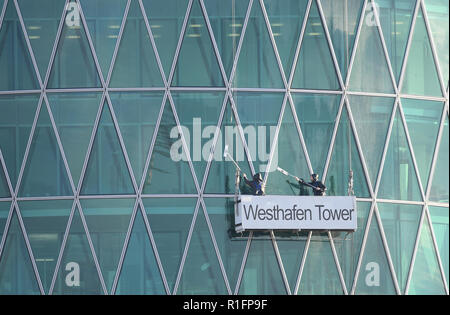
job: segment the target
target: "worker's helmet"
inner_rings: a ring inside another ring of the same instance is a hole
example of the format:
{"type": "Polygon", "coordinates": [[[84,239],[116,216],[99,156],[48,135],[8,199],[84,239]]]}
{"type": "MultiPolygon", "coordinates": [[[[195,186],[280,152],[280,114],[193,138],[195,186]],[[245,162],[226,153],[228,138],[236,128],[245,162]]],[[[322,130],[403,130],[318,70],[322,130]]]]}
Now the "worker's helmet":
{"type": "Polygon", "coordinates": [[[253,177],[253,180],[258,182],[262,182],[263,181],[262,177],[260,173],[256,173],[253,177]]]}
{"type": "Polygon", "coordinates": [[[317,181],[319,179],[319,175],[315,173],[313,174],[311,174],[311,179],[312,177],[313,181],[317,181]]]}

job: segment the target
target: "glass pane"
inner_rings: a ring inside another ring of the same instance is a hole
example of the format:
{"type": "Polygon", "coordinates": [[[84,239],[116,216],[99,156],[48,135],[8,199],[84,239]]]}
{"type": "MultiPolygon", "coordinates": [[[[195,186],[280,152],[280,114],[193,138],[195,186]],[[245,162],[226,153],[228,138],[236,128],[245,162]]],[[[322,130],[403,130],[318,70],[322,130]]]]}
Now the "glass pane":
{"type": "Polygon", "coordinates": [[[97,131],[96,137],[93,145],[81,191],[82,194],[87,195],[124,194],[133,194],[134,190],[126,163],[112,119],[107,103],[105,102],[102,114],[97,131]]]}
{"type": "Polygon", "coordinates": [[[349,96],[349,101],[356,128],[364,157],[366,161],[369,175],[372,183],[375,185],[386,140],[387,133],[395,99],[387,98],[359,96],[349,96]]]}
{"type": "Polygon", "coordinates": [[[170,72],[175,52],[184,20],[189,0],[164,0],[166,1],[143,0],[143,2],[149,22],[156,44],[166,77],[168,77],[170,72]]]}
{"type": "Polygon", "coordinates": [[[165,291],[161,276],[142,216],[140,209],[138,209],[133,228],[128,245],[126,255],[124,259],[117,287],[115,294],[120,295],[141,295],[145,294],[152,295],[160,295],[165,294],[165,291]]]}
{"type": "Polygon", "coordinates": [[[110,65],[123,17],[126,3],[126,0],[99,0],[95,1],[87,0],[80,0],[80,2],[89,30],[98,59],[102,70],[103,76],[106,77],[109,71],[110,65]]]}
{"type": "Polygon", "coordinates": [[[380,185],[378,193],[378,197],[381,199],[407,200],[422,201],[418,180],[414,167],[410,150],[408,145],[404,128],[401,119],[398,109],[395,117],[388,149],[386,156],[382,175],[380,181],[380,185]]]}
{"type": "Polygon", "coordinates": [[[245,29],[244,39],[240,53],[235,75],[233,79],[233,86],[252,88],[284,88],[284,86],[274,50],[271,42],[259,1],[254,1],[246,30],[245,29]]]}
{"type": "Polygon", "coordinates": [[[442,112],[443,104],[439,102],[428,101],[424,100],[402,99],[401,101],[407,125],[420,175],[421,181],[424,188],[427,187],[433,154],[432,154],[435,150],[437,136],[439,128],[439,123],[442,112]]]}
{"type": "Polygon", "coordinates": [[[45,77],[51,54],[54,44],[59,24],[64,7],[64,1],[46,0],[35,1],[33,0],[18,0],[23,20],[27,29],[27,32],[42,79],[45,77]]]}
{"type": "Polygon", "coordinates": [[[97,93],[71,93],[63,94],[58,93],[54,94],[48,94],[48,99],[66,157],[76,187],[80,178],[81,172],[86,155],[94,124],[97,114],[101,99],[101,94],[97,93]]]}
{"type": "Polygon", "coordinates": [[[195,198],[148,198],[143,200],[144,205],[148,219],[154,238],[159,255],[170,290],[172,291],[174,286],[179,269],[192,219],[197,201],[195,198]]]}
{"type": "Polygon", "coordinates": [[[43,103],[39,116],[28,155],[19,191],[19,196],[23,197],[40,196],[67,196],[73,194],[69,179],[51,122],[49,114],[47,110],[47,106],[43,103]]]}
{"type": "Polygon", "coordinates": [[[77,5],[74,0],[71,0],[67,8],[67,12],[61,35],[49,79],[48,84],[48,88],[76,88],[101,87],[101,82],[95,64],[81,19],[78,19],[78,14],[76,10],[77,5]]]}
{"type": "Polygon", "coordinates": [[[10,197],[10,192],[5,174],[3,170],[3,166],[1,164],[0,167],[0,198],[3,198],[10,197]]]}
{"type": "Polygon", "coordinates": [[[313,2],[309,15],[307,24],[303,39],[299,57],[296,67],[292,84],[292,88],[328,90],[339,90],[340,86],[328,42],[316,2],[313,2]]]}
{"type": "Polygon", "coordinates": [[[360,295],[394,295],[396,293],[384,246],[381,237],[375,213],[374,212],[372,219],[364,251],[358,279],[355,294],[360,295]]]}
{"type": "Polygon", "coordinates": [[[297,94],[293,93],[292,96],[298,120],[300,124],[310,160],[315,173],[323,173],[324,168],[330,144],[341,99],[341,95],[301,94],[297,94]]]}
{"type": "MultiPolygon", "coordinates": [[[[290,106],[286,106],[278,137],[277,149],[278,151],[278,156],[274,155],[274,159],[272,163],[275,167],[279,166],[295,176],[304,177],[309,178],[309,171],[307,162],[303,150],[298,132],[290,106]]],[[[275,171],[268,174],[268,177],[266,187],[266,195],[275,194],[288,195],[307,194],[306,190],[300,189],[304,186],[297,187],[297,183],[291,182],[288,177],[277,171],[275,171]]]]}
{"type": "Polygon", "coordinates": [[[435,201],[445,203],[449,203],[449,137],[448,116],[444,123],[443,132],[437,158],[434,174],[432,187],[431,187],[429,199],[435,201]]]}
{"type": "Polygon", "coordinates": [[[25,201],[19,202],[20,209],[25,227],[35,260],[45,292],[48,293],[53,277],[57,261],[73,202],[73,200],[55,200],[51,201],[25,201]]]}
{"type": "Polygon", "coordinates": [[[336,263],[334,259],[330,242],[327,233],[313,233],[313,237],[321,237],[311,242],[308,251],[302,276],[300,283],[298,294],[301,295],[340,295],[344,293],[340,280],[336,263]]]}
{"type": "Polygon", "coordinates": [[[431,235],[429,223],[425,216],[420,236],[420,239],[416,255],[408,293],[410,295],[445,295],[445,290],[443,280],[439,267],[436,254],[431,235]]]}
{"type": "Polygon", "coordinates": [[[88,242],[79,212],[76,208],[75,210],[70,229],[57,275],[55,284],[53,294],[58,295],[94,295],[103,294],[103,291],[98,273],[94,261],[92,252],[88,242]]]}
{"type": "Polygon", "coordinates": [[[130,223],[131,214],[135,203],[135,199],[102,199],[100,200],[82,200],[81,204],[88,228],[103,276],[108,292],[111,288],[115,277],[126,234],[130,223]]]}
{"type": "Polygon", "coordinates": [[[39,84],[36,75],[21,26],[13,1],[9,1],[7,7],[0,32],[0,90],[26,90],[39,89],[39,84]]]}
{"type": "Polygon", "coordinates": [[[181,136],[172,111],[169,101],[167,101],[164,110],[159,127],[158,133],[152,154],[148,171],[143,190],[144,194],[182,193],[184,194],[195,193],[197,192],[188,161],[189,155],[185,151],[182,142],[181,136]]]}
{"type": "Polygon", "coordinates": [[[343,196],[348,195],[348,188],[350,171],[353,171],[353,189],[356,197],[369,197],[370,195],[366,179],[353,132],[348,117],[347,109],[344,107],[337,132],[332,155],[328,171],[325,185],[327,186],[327,194],[333,196],[343,196]]]}
{"type": "Polygon", "coordinates": [[[4,246],[0,262],[0,295],[35,295],[40,294],[40,292],[29,254],[28,253],[25,241],[16,214],[14,214],[10,224],[7,237],[4,246]]]}
{"type": "Polygon", "coordinates": [[[230,75],[240,38],[245,17],[248,9],[249,1],[247,0],[232,1],[214,0],[209,0],[204,2],[218,48],[227,76],[230,75]]]}
{"type": "Polygon", "coordinates": [[[234,199],[230,198],[205,198],[204,200],[206,208],[212,227],[216,241],[232,292],[234,292],[241,266],[248,238],[248,233],[238,234],[235,232],[234,211],[234,199]]]}
{"type": "Polygon", "coordinates": [[[110,85],[112,87],[147,87],[164,86],[160,71],[158,67],[156,58],[141,11],[138,1],[134,0],[131,4],[116,59],[110,85]]]}
{"type": "Polygon", "coordinates": [[[213,244],[211,237],[202,208],[199,209],[194,229],[190,241],[189,248],[177,292],[177,294],[184,295],[211,295],[218,294],[223,295],[228,293],[213,244]]]}
{"type": "Polygon", "coordinates": [[[14,189],[16,185],[30,133],[39,99],[39,95],[24,95],[18,96],[0,95],[0,146],[10,179],[14,189]]]}
{"type": "Polygon", "coordinates": [[[407,43],[413,16],[416,0],[375,0],[378,9],[381,26],[387,49],[388,49],[392,67],[398,83],[400,75],[407,43]]]}
{"type": "Polygon", "coordinates": [[[374,13],[373,8],[369,8],[364,14],[361,32],[351,73],[350,72],[349,90],[382,93],[394,93],[393,85],[387,62],[387,57],[384,52],[378,26],[374,17],[374,13]]]}
{"type": "Polygon", "coordinates": [[[2,238],[8,215],[10,210],[11,204],[10,202],[0,202],[0,243],[2,238]]]}
{"type": "Polygon", "coordinates": [[[321,2],[328,28],[334,48],[337,60],[340,66],[342,76],[344,80],[346,78],[357,30],[362,11],[364,0],[332,1],[334,0],[322,0],[321,2]]]}
{"type": "Polygon", "coordinates": [[[409,205],[382,203],[378,203],[378,208],[382,221],[384,232],[386,236],[391,257],[397,277],[401,292],[404,292],[409,271],[414,247],[419,225],[420,218],[422,211],[422,206],[414,205],[409,205]]]}
{"type": "Polygon", "coordinates": [[[442,96],[442,93],[430,42],[421,8],[420,9],[416,21],[409,54],[406,66],[405,75],[402,90],[404,94],[422,95],[431,96],[442,96]]]}
{"type": "Polygon", "coordinates": [[[163,96],[163,92],[139,93],[110,93],[111,100],[124,142],[136,180],[140,184],[143,173],[146,160],[152,139],[162,103],[163,96]]]}
{"type": "Polygon", "coordinates": [[[277,260],[272,242],[269,235],[264,232],[265,238],[260,240],[253,238],[250,247],[238,294],[243,295],[283,295],[287,293],[282,277],[280,268],[277,260]]]}
{"type": "Polygon", "coordinates": [[[182,127],[184,136],[189,149],[190,155],[196,172],[197,178],[201,185],[209,156],[212,149],[212,144],[217,127],[219,117],[223,104],[225,92],[202,92],[198,93],[178,92],[172,92],[172,96],[179,120],[182,127]]]}
{"type": "Polygon", "coordinates": [[[429,210],[431,217],[432,225],[435,237],[441,260],[446,277],[447,283],[449,282],[449,208],[429,206],[429,210]]]}
{"type": "Polygon", "coordinates": [[[287,74],[289,77],[302,27],[308,1],[288,0],[281,1],[275,0],[265,0],[264,3],[271,24],[271,28],[274,36],[286,76],[287,74]]]}
{"type": "Polygon", "coordinates": [[[213,46],[203,14],[200,5],[198,1],[194,1],[191,9],[190,16],[188,21],[181,48],[177,61],[172,84],[174,86],[224,86],[224,82],[213,46]]]}

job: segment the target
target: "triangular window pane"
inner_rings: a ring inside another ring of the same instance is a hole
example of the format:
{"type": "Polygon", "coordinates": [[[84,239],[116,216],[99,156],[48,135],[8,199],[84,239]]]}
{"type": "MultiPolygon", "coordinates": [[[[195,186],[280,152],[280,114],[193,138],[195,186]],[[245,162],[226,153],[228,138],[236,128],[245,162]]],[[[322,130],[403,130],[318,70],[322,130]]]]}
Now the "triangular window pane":
{"type": "Polygon", "coordinates": [[[429,200],[444,203],[449,203],[449,125],[449,121],[447,116],[445,120],[439,149],[435,167],[432,186],[431,187],[429,200]]]}
{"type": "Polygon", "coordinates": [[[382,199],[407,200],[422,201],[418,179],[414,167],[411,153],[408,144],[405,131],[402,123],[400,114],[397,109],[396,116],[394,120],[391,136],[389,141],[389,145],[385,160],[383,171],[379,188],[378,197],[382,199]]]}
{"type": "Polygon", "coordinates": [[[284,88],[284,86],[279,67],[273,47],[259,1],[254,1],[248,23],[245,32],[242,46],[237,64],[236,72],[233,79],[233,86],[251,88],[284,88]]]}
{"type": "Polygon", "coordinates": [[[426,27],[425,21],[422,12],[421,8],[417,17],[414,30],[410,49],[406,66],[405,75],[402,87],[402,93],[416,95],[437,96],[441,97],[442,93],[437,70],[429,38],[426,27]]]}
{"type": "Polygon", "coordinates": [[[10,197],[10,192],[5,174],[3,170],[3,167],[0,162],[0,198],[5,198],[10,197]]]}
{"type": "Polygon", "coordinates": [[[118,295],[141,295],[145,294],[152,295],[160,295],[165,294],[165,291],[160,272],[150,241],[140,209],[138,207],[138,211],[134,223],[123,264],[121,269],[120,276],[115,294],[118,295]]]}
{"type": "Polygon", "coordinates": [[[19,196],[27,197],[34,196],[67,196],[73,194],[66,169],[61,154],[47,108],[43,102],[28,155],[19,191],[19,196]]]}
{"type": "MultiPolygon", "coordinates": [[[[13,1],[9,1],[6,10],[4,18],[2,22],[0,33],[0,90],[28,90],[39,89],[39,85],[25,38],[23,34],[21,25],[13,1]]],[[[1,6],[0,11],[1,14],[1,6]]]]}
{"type": "Polygon", "coordinates": [[[110,85],[112,87],[147,87],[164,86],[161,73],[158,67],[156,58],[141,11],[138,1],[134,0],[131,4],[115,62],[110,85]]]}
{"type": "Polygon", "coordinates": [[[72,0],[68,5],[62,31],[49,79],[48,84],[48,88],[78,88],[101,87],[101,83],[100,79],[89,44],[81,18],[77,13],[77,3],[72,0]]]}
{"type": "Polygon", "coordinates": [[[105,101],[95,140],[93,144],[92,150],[87,167],[85,176],[81,190],[81,193],[85,195],[128,194],[134,193],[134,190],[131,179],[122,150],[107,103],[105,101]]]}
{"type": "Polygon", "coordinates": [[[160,194],[181,193],[188,194],[197,192],[189,164],[190,154],[186,151],[182,141],[182,137],[177,126],[169,101],[167,101],[164,110],[159,127],[148,170],[145,180],[143,191],[144,194],[160,194]]]}
{"type": "Polygon", "coordinates": [[[429,210],[431,218],[434,233],[441,260],[446,277],[447,284],[449,281],[449,208],[429,206],[429,210]]]}
{"type": "Polygon", "coordinates": [[[307,25],[301,45],[300,53],[295,70],[292,84],[292,88],[327,90],[336,90],[340,89],[340,85],[338,79],[332,56],[317,5],[314,1],[309,14],[307,25]]]}

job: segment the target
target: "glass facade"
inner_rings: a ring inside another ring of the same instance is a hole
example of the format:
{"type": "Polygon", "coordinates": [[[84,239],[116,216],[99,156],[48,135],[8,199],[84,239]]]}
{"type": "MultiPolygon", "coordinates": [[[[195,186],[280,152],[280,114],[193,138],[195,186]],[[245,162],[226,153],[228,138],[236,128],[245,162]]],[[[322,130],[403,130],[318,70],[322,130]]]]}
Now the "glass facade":
{"type": "Polygon", "coordinates": [[[301,294],[449,294],[449,2],[441,0],[30,0],[0,0],[0,294],[301,294]],[[276,169],[277,165],[302,178],[318,172],[332,196],[356,194],[359,227],[355,233],[328,231],[251,231],[240,234],[234,233],[235,166],[222,156],[226,145],[245,174],[263,173],[267,195],[306,195],[276,169]],[[349,186],[349,174],[353,172],[353,186],[349,186]]]}

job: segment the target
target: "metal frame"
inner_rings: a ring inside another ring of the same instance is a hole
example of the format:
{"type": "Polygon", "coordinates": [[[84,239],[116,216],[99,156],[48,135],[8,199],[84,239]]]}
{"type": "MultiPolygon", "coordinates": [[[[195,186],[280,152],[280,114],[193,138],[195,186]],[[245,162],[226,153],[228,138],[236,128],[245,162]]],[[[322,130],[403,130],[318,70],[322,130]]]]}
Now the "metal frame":
{"type": "MultiPolygon", "coordinates": [[[[104,294],[112,294],[116,292],[136,216],[142,214],[164,287],[167,294],[176,294],[180,283],[193,232],[199,211],[203,211],[228,294],[238,294],[254,233],[249,235],[243,256],[236,287],[231,288],[209,217],[204,198],[224,198],[233,196],[217,194],[205,194],[206,183],[218,140],[218,131],[214,135],[212,147],[203,178],[197,178],[192,161],[188,161],[197,194],[169,194],[143,195],[145,176],[138,183],[139,177],[133,170],[110,97],[110,92],[140,92],[165,91],[146,159],[143,174],[147,174],[165,106],[169,106],[179,130],[185,152],[190,155],[172,96],[170,91],[225,91],[225,95],[217,124],[217,131],[221,127],[225,111],[229,103],[238,128],[251,171],[255,171],[238,113],[234,93],[243,92],[276,92],[284,94],[273,143],[277,143],[278,137],[285,111],[290,109],[293,115],[299,138],[309,171],[314,172],[291,93],[342,95],[324,168],[324,180],[331,162],[338,129],[344,108],[348,113],[348,117],[355,140],[369,191],[371,197],[356,199],[372,203],[367,221],[352,287],[347,289],[331,232],[328,237],[344,294],[355,294],[362,266],[369,230],[373,219],[377,220],[393,283],[397,294],[408,294],[424,220],[428,220],[432,239],[446,293],[450,294],[428,207],[432,206],[449,207],[448,203],[433,202],[429,199],[445,123],[448,118],[448,87],[446,89],[424,0],[416,1],[398,85],[393,71],[378,12],[374,12],[377,30],[379,34],[395,94],[348,91],[349,84],[367,6],[375,4],[374,0],[364,0],[346,77],[342,76],[326,21],[325,14],[320,0],[308,0],[292,66],[288,74],[283,67],[264,1],[259,0],[265,24],[285,88],[278,89],[233,87],[240,53],[243,44],[250,15],[256,0],[249,1],[229,79],[223,64],[204,0],[189,0],[169,74],[165,73],[147,15],[142,0],[138,2],[164,86],[152,88],[110,88],[109,86],[132,0],[127,1],[108,73],[103,75],[80,0],[75,0],[80,12],[80,17],[101,84],[101,88],[51,89],[47,87],[63,31],[68,0],[65,3],[45,76],[41,77],[23,17],[17,0],[6,0],[0,10],[0,30],[8,5],[14,5],[40,89],[30,90],[0,91],[0,95],[40,94],[39,99],[16,185],[12,186],[2,152],[0,150],[0,165],[3,169],[11,196],[0,200],[11,203],[5,227],[5,232],[0,240],[0,262],[12,218],[15,211],[25,241],[39,289],[41,294],[53,293],[75,211],[79,213],[104,294]],[[113,284],[110,293],[106,286],[85,218],[80,200],[87,199],[110,199],[114,198],[136,198],[113,284]],[[37,267],[18,203],[33,200],[74,200],[68,220],[49,292],[45,292],[37,267]],[[149,222],[145,213],[143,198],[187,198],[197,198],[196,204],[173,291],[168,284],[149,222]],[[78,92],[102,92],[101,99],[78,183],[74,182],[47,95],[49,93],[74,93],[78,92]],[[18,196],[38,120],[44,105],[47,110],[73,194],[73,196],[27,197],[18,196]],[[80,194],[103,110],[105,105],[108,107],[134,189],[134,194],[84,196],[80,194]],[[194,1],[198,1],[217,60],[225,87],[171,87],[172,81],[194,1]],[[341,89],[336,91],[297,89],[291,88],[312,5],[317,5],[341,89]],[[369,179],[367,166],[347,95],[358,95],[378,97],[389,97],[395,100],[390,119],[377,178],[369,179]],[[423,206],[405,291],[399,285],[380,214],[376,202],[386,202],[396,204],[411,204],[423,206]],[[423,201],[384,200],[377,197],[394,122],[398,111],[403,126],[423,201]],[[401,98],[409,98],[445,102],[440,123],[427,186],[421,179],[402,105],[401,98]],[[409,95],[401,93],[419,9],[422,10],[443,97],[409,95]]],[[[311,240],[312,232],[308,235],[295,287],[290,288],[275,235],[272,230],[270,236],[287,294],[298,294],[311,240]]],[[[268,169],[273,161],[274,152],[272,147],[267,165],[268,169]]],[[[268,172],[264,179],[266,183],[270,175],[268,172]]]]}

